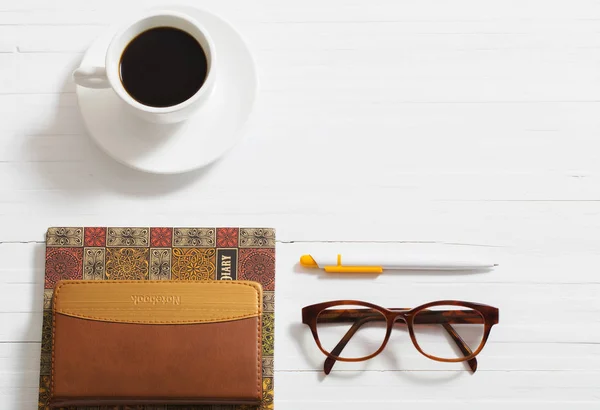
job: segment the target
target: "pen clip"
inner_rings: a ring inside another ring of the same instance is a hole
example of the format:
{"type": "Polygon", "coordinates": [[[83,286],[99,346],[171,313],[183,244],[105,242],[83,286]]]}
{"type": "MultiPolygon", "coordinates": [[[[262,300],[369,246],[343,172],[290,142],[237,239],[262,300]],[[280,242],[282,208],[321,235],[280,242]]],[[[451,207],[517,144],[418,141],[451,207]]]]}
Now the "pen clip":
{"type": "Polygon", "coordinates": [[[383,266],[344,266],[342,263],[342,255],[338,253],[337,258],[337,265],[332,265],[324,267],[325,272],[330,273],[383,273],[383,266]]]}

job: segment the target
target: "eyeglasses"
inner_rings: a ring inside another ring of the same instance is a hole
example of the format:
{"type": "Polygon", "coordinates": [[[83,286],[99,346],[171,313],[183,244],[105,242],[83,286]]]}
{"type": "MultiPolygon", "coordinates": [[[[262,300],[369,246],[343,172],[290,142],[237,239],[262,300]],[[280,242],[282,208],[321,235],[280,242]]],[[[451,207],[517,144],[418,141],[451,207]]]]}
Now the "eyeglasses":
{"type": "Polygon", "coordinates": [[[452,300],[436,301],[413,308],[395,308],[387,309],[370,303],[353,300],[339,300],[306,306],[302,310],[302,322],[309,326],[318,348],[327,356],[324,365],[324,374],[329,374],[336,361],[356,362],[367,360],[379,354],[385,347],[389,339],[394,324],[406,325],[413,344],[420,353],[433,360],[444,362],[460,362],[467,361],[473,373],[477,368],[476,357],[483,349],[493,325],[498,323],[499,312],[498,308],[482,304],[452,300]]]}

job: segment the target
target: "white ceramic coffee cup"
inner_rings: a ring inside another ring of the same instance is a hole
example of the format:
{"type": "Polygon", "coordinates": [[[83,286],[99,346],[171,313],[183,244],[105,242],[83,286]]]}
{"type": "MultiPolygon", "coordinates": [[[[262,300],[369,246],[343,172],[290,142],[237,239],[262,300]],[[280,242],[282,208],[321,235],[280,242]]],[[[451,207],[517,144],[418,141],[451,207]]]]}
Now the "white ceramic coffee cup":
{"type": "Polygon", "coordinates": [[[81,86],[89,88],[112,88],[124,103],[137,115],[148,121],[156,123],[171,123],[183,121],[191,116],[210,96],[214,88],[216,77],[215,69],[216,56],[214,44],[207,32],[199,23],[192,18],[182,13],[171,11],[150,11],[136,18],[123,26],[114,36],[107,49],[104,67],[80,67],[74,71],[73,76],[76,83],[81,86]],[[155,27],[172,27],[184,31],[196,39],[203,49],[207,60],[207,68],[205,80],[200,89],[191,97],[185,101],[175,105],[166,107],[154,107],[142,104],[129,95],[122,84],[120,76],[120,60],[125,47],[139,34],[155,27]]]}

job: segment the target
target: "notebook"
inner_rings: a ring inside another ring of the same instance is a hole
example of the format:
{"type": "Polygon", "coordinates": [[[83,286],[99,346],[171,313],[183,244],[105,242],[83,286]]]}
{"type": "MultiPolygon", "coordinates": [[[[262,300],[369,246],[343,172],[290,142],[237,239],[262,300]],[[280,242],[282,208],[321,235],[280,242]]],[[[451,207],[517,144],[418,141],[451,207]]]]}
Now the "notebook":
{"type": "MultiPolygon", "coordinates": [[[[261,406],[185,406],[184,409],[227,410],[274,409],[274,387],[273,383],[274,331],[275,251],[275,230],[268,228],[175,228],[159,227],[153,228],[135,227],[55,227],[48,229],[46,237],[46,256],[39,398],[39,409],[47,409],[49,401],[52,341],[52,324],[51,303],[54,286],[60,279],[109,280],[249,280],[259,282],[263,288],[262,345],[262,380],[263,396],[261,406]]],[[[168,410],[181,408],[176,406],[136,406],[135,410],[168,410]]]]}

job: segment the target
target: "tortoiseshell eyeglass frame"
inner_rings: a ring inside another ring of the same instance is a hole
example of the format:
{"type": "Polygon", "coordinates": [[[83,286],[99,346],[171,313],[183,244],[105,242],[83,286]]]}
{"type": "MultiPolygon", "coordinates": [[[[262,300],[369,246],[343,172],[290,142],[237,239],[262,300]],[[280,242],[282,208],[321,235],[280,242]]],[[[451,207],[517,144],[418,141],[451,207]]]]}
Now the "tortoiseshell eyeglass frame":
{"type": "Polygon", "coordinates": [[[474,374],[477,368],[476,357],[483,348],[489,336],[492,326],[499,322],[499,312],[498,308],[482,304],[455,300],[445,300],[432,302],[413,308],[385,308],[366,302],[354,300],[338,300],[306,306],[302,310],[302,322],[309,326],[318,348],[327,356],[324,365],[324,374],[329,374],[336,361],[356,362],[367,360],[376,356],[384,349],[389,339],[394,324],[402,324],[407,325],[410,337],[416,349],[422,354],[430,359],[442,362],[461,362],[466,361],[474,374]],[[441,324],[462,353],[464,357],[454,358],[441,358],[428,354],[421,349],[416,338],[413,325],[416,324],[441,324]],[[370,355],[358,358],[345,358],[339,356],[346,345],[361,326],[368,322],[385,320],[387,325],[385,339],[377,351],[370,355]],[[349,322],[353,324],[335,347],[329,352],[323,348],[319,339],[317,328],[317,321],[321,323],[338,323],[349,322]],[[464,341],[451,325],[456,324],[480,324],[484,325],[483,337],[479,346],[473,351],[464,341]],[[470,310],[426,310],[438,306],[456,306],[466,308],[470,310]],[[368,309],[328,309],[328,308],[345,305],[362,306],[368,309]]]}

